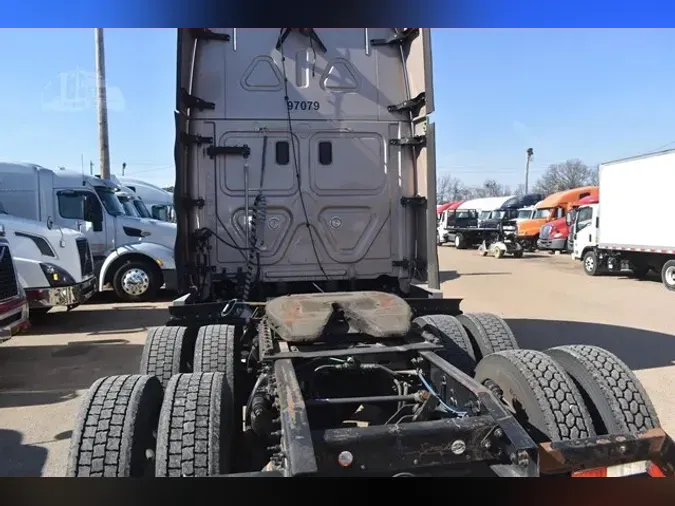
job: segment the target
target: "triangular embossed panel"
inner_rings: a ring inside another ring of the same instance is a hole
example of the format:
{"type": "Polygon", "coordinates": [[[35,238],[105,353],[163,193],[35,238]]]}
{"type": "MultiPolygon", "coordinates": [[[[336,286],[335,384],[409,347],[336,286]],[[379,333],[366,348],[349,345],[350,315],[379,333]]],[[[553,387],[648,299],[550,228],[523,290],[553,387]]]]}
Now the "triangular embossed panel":
{"type": "Polygon", "coordinates": [[[282,85],[282,76],[277,66],[272,58],[268,56],[259,56],[253,60],[251,64],[247,69],[244,74],[241,81],[244,88],[251,91],[273,91],[281,89],[282,85]]]}
{"type": "Polygon", "coordinates": [[[321,84],[323,88],[328,90],[345,91],[356,90],[359,86],[358,74],[347,60],[341,59],[335,59],[329,62],[321,78],[321,84]]]}

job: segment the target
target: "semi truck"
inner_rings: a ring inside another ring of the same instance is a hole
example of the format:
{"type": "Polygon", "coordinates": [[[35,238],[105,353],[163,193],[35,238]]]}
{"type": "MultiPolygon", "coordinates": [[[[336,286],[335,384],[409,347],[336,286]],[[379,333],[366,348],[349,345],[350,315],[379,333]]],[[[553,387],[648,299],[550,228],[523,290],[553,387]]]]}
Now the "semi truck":
{"type": "MultiPolygon", "coordinates": [[[[13,207],[5,207],[0,199],[0,223],[2,230],[2,236],[11,249],[17,279],[29,303],[31,318],[39,317],[56,307],[63,307],[70,310],[88,301],[96,292],[96,281],[91,250],[85,236],[78,231],[62,228],[53,224],[49,226],[42,222],[13,216],[13,207]]],[[[0,198],[4,196],[0,191],[0,198]]]]}
{"type": "Polygon", "coordinates": [[[574,235],[571,231],[570,225],[574,223],[576,211],[579,207],[599,203],[599,198],[596,191],[593,194],[582,198],[573,204],[565,217],[549,222],[541,227],[537,247],[540,250],[554,252],[571,252],[573,249],[574,235]]]}
{"type": "Polygon", "coordinates": [[[94,258],[95,272],[98,278],[98,290],[102,291],[110,284],[119,299],[130,302],[151,300],[162,286],[171,289],[175,288],[175,274],[174,247],[176,235],[176,225],[126,215],[124,208],[116,195],[119,188],[112,182],[97,177],[66,170],[52,170],[35,164],[0,163],[0,175],[2,179],[2,198],[5,206],[12,209],[12,214],[26,219],[43,222],[49,227],[54,225],[81,231],[88,240],[94,258]]]}
{"type": "Polygon", "coordinates": [[[120,176],[116,176],[115,180],[132,191],[143,200],[151,214],[151,218],[172,223],[175,222],[175,212],[173,195],[169,192],[160,187],[133,177],[120,176]]]}
{"type": "Polygon", "coordinates": [[[481,226],[484,220],[488,219],[492,211],[500,207],[509,197],[489,197],[464,201],[459,204],[452,215],[449,214],[448,222],[445,228],[447,241],[454,245],[457,249],[464,249],[479,245],[492,235],[498,232],[498,227],[493,227],[481,226]]]}
{"type": "Polygon", "coordinates": [[[657,415],[637,378],[620,359],[600,348],[582,345],[557,347],[544,352],[521,349],[507,322],[494,314],[461,312],[460,299],[444,298],[439,286],[436,234],[434,101],[430,29],[233,29],[223,28],[178,31],[176,134],[177,265],[182,296],[171,303],[167,325],[149,330],[138,373],[109,376],[95,382],[84,397],[72,435],[67,469],[69,476],[123,477],[276,476],[574,476],[590,474],[674,474],[673,442],[659,426],[657,415]],[[610,383],[614,374],[622,374],[622,384],[610,383]],[[618,402],[631,392],[634,403],[618,402]]]}
{"type": "Polygon", "coordinates": [[[659,274],[663,283],[669,291],[675,291],[675,230],[659,220],[647,220],[639,213],[631,212],[632,209],[649,209],[651,216],[667,216],[672,208],[669,189],[675,182],[673,167],[675,160],[675,150],[668,150],[605,163],[600,166],[600,191],[602,198],[599,204],[578,209],[575,228],[574,257],[582,260],[584,271],[591,277],[603,272],[617,272],[624,269],[630,269],[636,278],[644,278],[651,270],[659,274]],[[630,202],[629,210],[625,205],[630,202]]]}
{"type": "MultiPolygon", "coordinates": [[[[533,206],[544,198],[544,194],[534,193],[518,196],[508,197],[499,208],[492,211],[480,224],[481,227],[488,228],[494,228],[507,221],[518,219],[521,210],[529,206],[533,206]]],[[[523,217],[531,217],[529,214],[523,217]]]]}
{"type": "Polygon", "coordinates": [[[533,251],[537,249],[537,243],[539,239],[541,227],[550,222],[564,217],[571,208],[573,203],[587,196],[597,195],[598,188],[594,186],[587,186],[561,191],[550,195],[538,203],[532,219],[513,223],[517,228],[517,240],[522,245],[525,250],[533,251]]]}

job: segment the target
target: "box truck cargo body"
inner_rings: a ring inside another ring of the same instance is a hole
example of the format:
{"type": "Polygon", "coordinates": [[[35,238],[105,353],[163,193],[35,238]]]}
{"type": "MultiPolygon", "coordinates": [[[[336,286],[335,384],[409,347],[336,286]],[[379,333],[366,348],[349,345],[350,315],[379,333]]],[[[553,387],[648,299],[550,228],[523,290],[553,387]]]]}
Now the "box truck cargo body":
{"type": "Polygon", "coordinates": [[[629,158],[603,164],[600,168],[600,188],[601,200],[594,220],[583,228],[575,231],[582,244],[585,236],[595,234],[597,246],[589,243],[574,256],[581,256],[587,274],[592,275],[605,268],[613,272],[629,267],[637,277],[643,277],[651,270],[660,273],[665,287],[675,292],[675,228],[671,226],[667,218],[673,210],[672,188],[675,184],[675,149],[661,152],[629,158]]]}

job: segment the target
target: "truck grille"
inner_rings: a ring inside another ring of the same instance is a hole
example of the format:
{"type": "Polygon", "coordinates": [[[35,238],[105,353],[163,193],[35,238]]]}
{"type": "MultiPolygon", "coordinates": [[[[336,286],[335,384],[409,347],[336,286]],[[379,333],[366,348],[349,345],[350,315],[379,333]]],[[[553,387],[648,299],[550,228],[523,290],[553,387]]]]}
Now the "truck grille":
{"type": "Polygon", "coordinates": [[[89,244],[86,238],[76,240],[78,250],[82,276],[87,276],[93,273],[93,264],[89,244]]]}
{"type": "Polygon", "coordinates": [[[0,301],[5,300],[18,295],[18,290],[14,266],[9,248],[3,245],[0,245],[0,301]]]}
{"type": "Polygon", "coordinates": [[[551,231],[551,227],[549,226],[543,226],[540,233],[540,238],[543,239],[547,239],[549,236],[551,231]]]}

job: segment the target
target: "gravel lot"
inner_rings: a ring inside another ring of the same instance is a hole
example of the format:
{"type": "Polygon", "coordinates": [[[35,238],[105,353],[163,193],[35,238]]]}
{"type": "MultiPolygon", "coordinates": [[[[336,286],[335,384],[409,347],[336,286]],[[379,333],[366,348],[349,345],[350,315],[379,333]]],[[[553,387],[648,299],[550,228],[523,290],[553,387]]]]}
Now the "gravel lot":
{"type": "MultiPolygon", "coordinates": [[[[522,347],[542,349],[561,344],[584,343],[602,346],[615,353],[633,368],[651,396],[666,431],[675,435],[675,405],[671,394],[675,388],[675,321],[672,316],[675,294],[667,292],[658,280],[637,281],[620,276],[590,278],[583,273],[580,264],[567,256],[533,254],[522,259],[481,257],[474,251],[458,251],[451,247],[440,247],[439,254],[445,296],[464,298],[462,310],[492,312],[508,319],[522,347]]],[[[118,304],[102,293],[95,302],[66,313],[50,313],[42,324],[0,346],[0,476],[63,476],[70,435],[82,394],[98,378],[105,375],[136,372],[147,327],[163,324],[167,317],[168,300],[150,304],[118,304]]]]}

